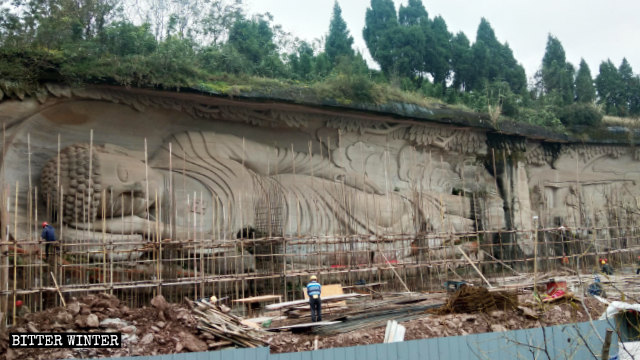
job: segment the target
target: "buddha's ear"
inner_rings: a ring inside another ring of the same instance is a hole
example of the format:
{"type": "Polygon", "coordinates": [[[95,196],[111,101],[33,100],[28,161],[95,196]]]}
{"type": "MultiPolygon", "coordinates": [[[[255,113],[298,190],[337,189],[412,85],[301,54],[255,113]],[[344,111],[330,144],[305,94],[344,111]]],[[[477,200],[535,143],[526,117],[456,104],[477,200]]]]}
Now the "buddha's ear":
{"type": "Polygon", "coordinates": [[[97,151],[102,150],[109,154],[113,154],[122,155],[134,158],[140,161],[144,161],[144,151],[137,151],[128,149],[114,144],[106,143],[97,151]]]}

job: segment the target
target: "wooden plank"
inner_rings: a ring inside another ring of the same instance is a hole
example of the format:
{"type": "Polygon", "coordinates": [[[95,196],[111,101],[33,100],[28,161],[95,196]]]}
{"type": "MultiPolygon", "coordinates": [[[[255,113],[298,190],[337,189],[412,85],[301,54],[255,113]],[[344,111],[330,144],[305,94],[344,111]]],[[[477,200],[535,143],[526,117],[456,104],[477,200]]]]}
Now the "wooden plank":
{"type": "Polygon", "coordinates": [[[276,328],[265,329],[265,330],[270,331],[276,331],[294,329],[301,329],[314,327],[331,325],[336,324],[341,322],[339,321],[323,321],[319,322],[315,322],[299,324],[284,326],[276,328]]]}
{"type": "Polygon", "coordinates": [[[264,296],[259,296],[243,298],[239,299],[233,300],[234,303],[255,303],[278,300],[280,303],[281,299],[281,295],[262,295],[264,296]]]}
{"type": "MultiPolygon", "coordinates": [[[[323,298],[329,296],[340,295],[344,294],[343,288],[341,284],[330,284],[326,285],[322,285],[321,290],[321,297],[323,298]]],[[[305,286],[303,289],[304,297],[304,299],[308,299],[307,290],[305,286]]]]}
{"type": "MultiPolygon", "coordinates": [[[[290,307],[296,306],[308,303],[308,300],[295,300],[293,301],[283,302],[279,303],[266,305],[265,308],[267,310],[275,310],[290,307]]],[[[323,302],[336,301],[363,296],[366,295],[358,294],[344,294],[342,295],[337,295],[325,297],[321,298],[323,302]]]]}

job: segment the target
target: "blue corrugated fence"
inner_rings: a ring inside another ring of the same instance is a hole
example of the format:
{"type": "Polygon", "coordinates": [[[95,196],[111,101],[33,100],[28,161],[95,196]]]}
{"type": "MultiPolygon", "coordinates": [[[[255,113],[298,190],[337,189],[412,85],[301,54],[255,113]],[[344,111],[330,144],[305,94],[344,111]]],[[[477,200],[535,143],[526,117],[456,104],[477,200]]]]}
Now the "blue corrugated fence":
{"type": "MultiPolygon", "coordinates": [[[[127,357],[119,359],[126,360],[411,360],[415,359],[428,360],[462,359],[495,360],[530,359],[546,359],[547,355],[552,359],[590,359],[599,358],[606,329],[616,326],[603,320],[593,322],[593,325],[587,322],[540,328],[517,330],[504,332],[475,334],[462,336],[414,340],[388,344],[376,344],[302,352],[279,354],[270,354],[269,348],[247,349],[235,349],[212,352],[185,353],[157,356],[127,357]]],[[[610,354],[618,354],[617,337],[614,332],[610,354]]]]}

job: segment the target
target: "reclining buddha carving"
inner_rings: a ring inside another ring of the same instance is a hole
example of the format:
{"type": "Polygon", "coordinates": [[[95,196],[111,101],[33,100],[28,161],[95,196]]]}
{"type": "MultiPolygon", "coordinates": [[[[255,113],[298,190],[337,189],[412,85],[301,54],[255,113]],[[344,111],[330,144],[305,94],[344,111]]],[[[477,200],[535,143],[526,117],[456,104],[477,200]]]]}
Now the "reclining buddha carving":
{"type": "MultiPolygon", "coordinates": [[[[115,234],[137,234],[150,235],[159,230],[163,237],[187,238],[189,232],[206,234],[210,237],[231,238],[241,229],[251,227],[265,234],[284,235],[387,234],[414,233],[429,227],[428,213],[440,213],[440,209],[423,209],[419,206],[438,207],[432,199],[415,204],[413,200],[395,191],[388,191],[368,177],[366,173],[356,173],[336,165],[325,155],[297,152],[290,148],[269,146],[232,135],[209,132],[186,132],[175,134],[150,157],[145,169],[144,154],[108,144],[95,146],[91,152],[86,144],[73,145],[61,150],[60,169],[64,222],[68,227],[101,231],[104,223],[107,232],[115,234]]],[[[59,209],[57,187],[57,161],[54,157],[45,166],[42,173],[42,187],[59,209]]]]}

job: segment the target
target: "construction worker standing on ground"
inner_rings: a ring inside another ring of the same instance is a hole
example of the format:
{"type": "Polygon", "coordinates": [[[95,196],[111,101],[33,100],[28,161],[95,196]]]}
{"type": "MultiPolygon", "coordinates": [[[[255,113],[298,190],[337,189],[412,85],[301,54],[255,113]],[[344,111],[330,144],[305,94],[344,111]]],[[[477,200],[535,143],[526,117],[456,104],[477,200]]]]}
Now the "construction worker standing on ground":
{"type": "Polygon", "coordinates": [[[613,275],[613,267],[608,263],[608,259],[606,258],[600,258],[600,264],[602,265],[602,269],[601,270],[604,274],[609,275],[613,275]]]}
{"type": "Polygon", "coordinates": [[[42,226],[43,228],[41,235],[41,237],[45,240],[46,244],[45,250],[46,252],[46,258],[48,261],[50,250],[51,245],[52,247],[52,243],[56,241],[54,228],[46,222],[43,222],[42,226]]]}
{"type": "Polygon", "coordinates": [[[310,282],[306,285],[307,290],[307,294],[309,298],[309,302],[311,311],[311,318],[312,322],[322,321],[321,316],[321,286],[317,279],[315,275],[310,276],[310,282]]]}

